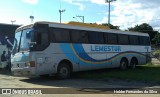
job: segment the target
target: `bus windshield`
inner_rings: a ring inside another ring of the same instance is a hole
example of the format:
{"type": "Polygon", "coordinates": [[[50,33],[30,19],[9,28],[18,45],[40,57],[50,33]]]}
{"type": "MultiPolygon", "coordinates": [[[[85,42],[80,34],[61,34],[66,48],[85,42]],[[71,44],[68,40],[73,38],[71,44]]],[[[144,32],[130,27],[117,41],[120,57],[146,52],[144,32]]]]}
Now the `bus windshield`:
{"type": "Polygon", "coordinates": [[[33,32],[33,30],[31,29],[24,29],[26,30],[22,30],[15,33],[15,39],[13,49],[13,53],[15,54],[17,52],[24,51],[28,51],[30,46],[29,43],[30,45],[31,39],[31,35],[33,32]]]}

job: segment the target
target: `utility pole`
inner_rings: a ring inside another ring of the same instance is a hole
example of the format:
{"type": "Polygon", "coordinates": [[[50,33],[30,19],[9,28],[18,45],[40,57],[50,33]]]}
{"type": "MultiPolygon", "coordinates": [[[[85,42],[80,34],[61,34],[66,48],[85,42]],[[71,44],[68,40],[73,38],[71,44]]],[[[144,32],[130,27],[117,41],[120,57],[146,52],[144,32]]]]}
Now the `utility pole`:
{"type": "Polygon", "coordinates": [[[59,10],[60,16],[60,24],[61,22],[61,16],[64,11],[65,13],[65,9],[63,10],[59,10]]]}
{"type": "Polygon", "coordinates": [[[84,24],[84,16],[80,16],[78,15],[75,17],[79,17],[82,21],[84,24]]]}
{"type": "Polygon", "coordinates": [[[108,25],[110,29],[110,3],[114,1],[117,1],[115,0],[106,0],[106,3],[109,3],[109,6],[108,13],[109,11],[108,16],[108,25]]]}
{"type": "Polygon", "coordinates": [[[17,21],[15,20],[11,20],[12,25],[15,24],[13,23],[17,21]]]}

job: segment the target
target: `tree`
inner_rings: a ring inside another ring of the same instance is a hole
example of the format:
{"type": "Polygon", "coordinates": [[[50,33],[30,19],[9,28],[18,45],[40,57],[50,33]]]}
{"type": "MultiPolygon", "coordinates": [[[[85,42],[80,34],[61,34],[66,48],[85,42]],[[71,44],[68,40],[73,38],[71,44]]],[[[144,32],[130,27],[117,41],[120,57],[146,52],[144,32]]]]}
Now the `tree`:
{"type": "MultiPolygon", "coordinates": [[[[115,26],[111,24],[110,23],[110,29],[115,29],[119,30],[119,26],[115,26]]],[[[103,23],[105,24],[101,24],[104,26],[109,26],[107,23],[103,23]]]]}
{"type": "Polygon", "coordinates": [[[155,45],[159,46],[160,44],[160,33],[157,33],[153,39],[153,40],[155,43],[155,45]]]}
{"type": "Polygon", "coordinates": [[[153,41],[153,39],[157,33],[157,31],[154,31],[152,27],[153,26],[148,25],[150,24],[144,23],[143,24],[137,25],[134,27],[128,28],[129,31],[135,31],[144,33],[148,33],[150,37],[151,43],[153,43],[154,45],[155,41],[153,41]]]}

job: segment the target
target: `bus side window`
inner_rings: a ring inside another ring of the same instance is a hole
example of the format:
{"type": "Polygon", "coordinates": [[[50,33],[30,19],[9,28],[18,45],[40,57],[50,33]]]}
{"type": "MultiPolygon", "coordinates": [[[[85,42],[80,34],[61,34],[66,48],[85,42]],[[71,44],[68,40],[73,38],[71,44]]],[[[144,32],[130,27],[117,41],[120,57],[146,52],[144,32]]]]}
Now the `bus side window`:
{"type": "Polygon", "coordinates": [[[117,44],[118,40],[117,39],[117,34],[109,33],[108,34],[108,43],[111,44],[117,44]]]}
{"type": "Polygon", "coordinates": [[[38,50],[43,50],[49,45],[49,41],[48,34],[46,31],[37,31],[39,32],[35,32],[37,33],[36,36],[36,42],[35,49],[38,50]]]}
{"type": "Polygon", "coordinates": [[[129,44],[129,40],[128,35],[118,34],[118,43],[121,45],[128,45],[129,44]]]}
{"type": "Polygon", "coordinates": [[[145,45],[149,45],[148,46],[150,45],[150,41],[149,37],[145,37],[144,40],[145,38],[145,45]]]}
{"type": "Polygon", "coordinates": [[[42,38],[41,42],[42,46],[47,46],[49,42],[48,38],[49,40],[48,35],[48,33],[43,32],[41,35],[43,36],[41,36],[42,38]]]}
{"type": "Polygon", "coordinates": [[[139,39],[140,45],[150,45],[149,37],[143,36],[139,36],[139,39]]]}
{"type": "Polygon", "coordinates": [[[145,45],[145,37],[143,36],[139,36],[139,41],[140,45],[145,45]]]}
{"type": "Polygon", "coordinates": [[[130,35],[129,38],[130,45],[139,45],[139,41],[138,36],[132,35],[130,35]]]}
{"type": "MultiPolygon", "coordinates": [[[[52,37],[53,38],[55,38],[51,40],[57,43],[70,43],[70,37],[69,30],[68,29],[58,28],[52,28],[51,31],[52,35],[51,33],[52,37]]],[[[51,37],[51,36],[50,35],[50,37],[51,37]]]]}
{"type": "Polygon", "coordinates": [[[37,45],[41,45],[41,43],[42,39],[41,41],[42,36],[41,33],[38,32],[37,35],[37,41],[36,39],[37,45]]]}
{"type": "Polygon", "coordinates": [[[37,35],[37,42],[36,40],[37,44],[38,45],[44,45],[48,44],[48,34],[44,32],[38,32],[37,35]]]}
{"type": "Polygon", "coordinates": [[[106,33],[104,33],[104,39],[105,43],[108,43],[108,34],[106,33]]]}
{"type": "Polygon", "coordinates": [[[85,31],[76,30],[72,30],[71,33],[72,38],[71,36],[71,38],[73,43],[88,43],[88,33],[85,31]]]}
{"type": "Polygon", "coordinates": [[[89,35],[89,43],[94,44],[104,44],[104,40],[103,33],[99,32],[91,32],[90,30],[89,35]]]}

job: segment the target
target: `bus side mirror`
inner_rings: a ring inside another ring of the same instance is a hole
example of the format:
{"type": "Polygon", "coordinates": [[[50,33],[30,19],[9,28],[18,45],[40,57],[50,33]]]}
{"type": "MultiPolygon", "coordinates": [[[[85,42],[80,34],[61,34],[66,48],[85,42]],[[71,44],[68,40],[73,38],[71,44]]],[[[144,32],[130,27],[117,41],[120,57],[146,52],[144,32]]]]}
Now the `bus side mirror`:
{"type": "Polygon", "coordinates": [[[37,42],[36,42],[31,42],[29,43],[30,47],[34,47],[32,46],[37,44],[37,42]]]}

